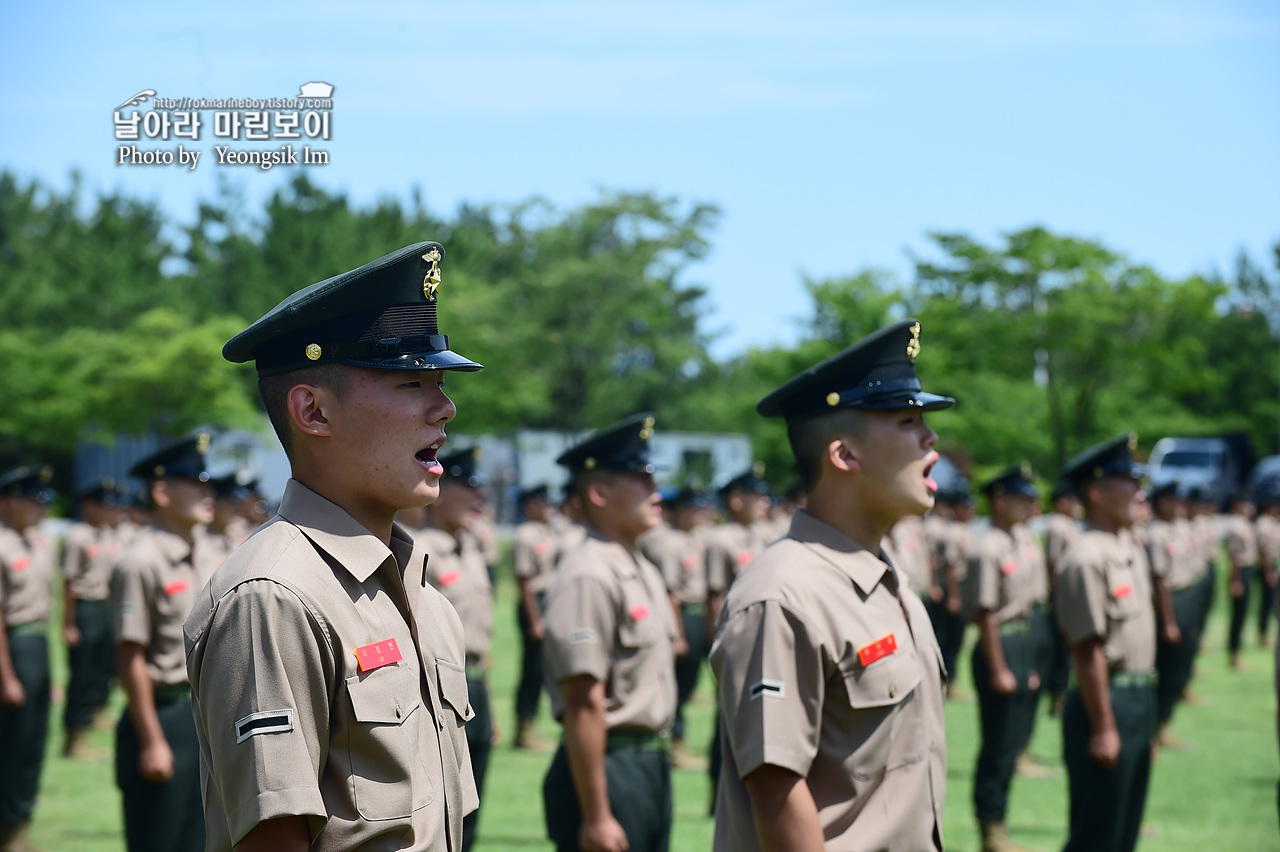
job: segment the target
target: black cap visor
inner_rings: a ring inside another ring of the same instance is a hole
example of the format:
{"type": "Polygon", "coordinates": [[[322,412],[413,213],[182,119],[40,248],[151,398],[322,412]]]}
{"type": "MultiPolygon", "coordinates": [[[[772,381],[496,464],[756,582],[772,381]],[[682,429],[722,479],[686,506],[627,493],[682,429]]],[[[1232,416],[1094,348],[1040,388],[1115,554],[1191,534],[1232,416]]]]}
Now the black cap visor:
{"type": "Polygon", "coordinates": [[[448,349],[442,350],[429,350],[413,353],[399,354],[368,358],[358,358],[342,359],[342,363],[354,366],[382,370],[429,370],[475,372],[483,369],[483,365],[468,359],[448,349]]]}
{"type": "Polygon", "coordinates": [[[869,397],[855,403],[850,407],[866,410],[897,410],[908,409],[924,411],[942,410],[954,406],[957,401],[953,398],[921,391],[899,394],[869,397]]]}

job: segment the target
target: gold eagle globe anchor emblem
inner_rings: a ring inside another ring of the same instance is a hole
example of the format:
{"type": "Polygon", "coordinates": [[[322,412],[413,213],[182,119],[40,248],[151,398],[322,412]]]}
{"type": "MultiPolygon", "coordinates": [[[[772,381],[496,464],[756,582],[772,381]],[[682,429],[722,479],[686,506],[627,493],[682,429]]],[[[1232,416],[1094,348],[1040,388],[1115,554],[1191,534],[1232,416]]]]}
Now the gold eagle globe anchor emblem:
{"type": "Polygon", "coordinates": [[[425,274],[422,288],[424,296],[428,302],[436,302],[436,294],[441,282],[441,277],[439,264],[442,257],[440,252],[437,248],[433,248],[428,252],[422,255],[422,259],[429,264],[425,274]]]}
{"type": "Polygon", "coordinates": [[[906,353],[909,363],[914,364],[920,352],[921,347],[919,340],[921,326],[918,321],[910,327],[911,339],[906,348],[906,353]]]}

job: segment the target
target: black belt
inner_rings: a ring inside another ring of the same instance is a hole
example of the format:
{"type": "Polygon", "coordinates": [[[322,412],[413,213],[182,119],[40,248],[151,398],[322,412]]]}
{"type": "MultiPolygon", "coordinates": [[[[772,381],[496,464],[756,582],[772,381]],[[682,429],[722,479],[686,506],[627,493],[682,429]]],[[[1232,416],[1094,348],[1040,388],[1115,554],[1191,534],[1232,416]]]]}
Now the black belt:
{"type": "Polygon", "coordinates": [[[656,732],[633,729],[612,729],[607,732],[607,751],[666,752],[670,751],[671,737],[669,731],[665,730],[656,732]]]}

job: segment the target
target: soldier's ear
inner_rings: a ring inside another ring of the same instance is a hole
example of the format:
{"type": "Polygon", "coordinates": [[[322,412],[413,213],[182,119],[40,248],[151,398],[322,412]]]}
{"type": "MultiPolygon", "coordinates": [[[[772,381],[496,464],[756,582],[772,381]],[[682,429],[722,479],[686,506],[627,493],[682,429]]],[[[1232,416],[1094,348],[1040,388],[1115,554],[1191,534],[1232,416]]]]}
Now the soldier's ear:
{"type": "Polygon", "coordinates": [[[838,471],[846,473],[861,473],[861,456],[862,450],[854,440],[846,437],[839,437],[831,440],[827,446],[826,459],[829,464],[838,471]]]}
{"type": "Polygon", "coordinates": [[[164,508],[169,506],[171,502],[171,496],[169,490],[168,483],[159,479],[152,482],[149,487],[149,492],[152,505],[164,508]]]}
{"type": "Polygon", "coordinates": [[[331,426],[328,415],[330,407],[336,404],[335,396],[327,388],[305,384],[298,384],[289,389],[286,400],[292,426],[305,434],[321,437],[332,436],[331,426]]]}

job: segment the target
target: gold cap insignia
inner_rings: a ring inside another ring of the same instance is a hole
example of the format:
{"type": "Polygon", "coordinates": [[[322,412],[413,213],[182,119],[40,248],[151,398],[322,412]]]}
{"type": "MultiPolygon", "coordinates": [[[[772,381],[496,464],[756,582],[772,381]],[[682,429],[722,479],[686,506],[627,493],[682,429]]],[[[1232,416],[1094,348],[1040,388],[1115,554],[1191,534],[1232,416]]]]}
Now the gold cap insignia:
{"type": "Polygon", "coordinates": [[[1138,440],[1136,432],[1130,432],[1128,438],[1128,449],[1130,453],[1136,452],[1138,445],[1138,440]]]}
{"type": "Polygon", "coordinates": [[[646,417],[643,422],[639,435],[642,440],[648,440],[652,435],[655,422],[654,417],[646,417]]]}
{"type": "Polygon", "coordinates": [[[115,484],[112,477],[106,477],[101,481],[102,488],[109,490],[113,488],[115,484]]]}
{"type": "Polygon", "coordinates": [[[840,394],[836,392],[831,392],[825,398],[828,405],[829,406],[833,407],[838,405],[840,401],[840,394]]]}
{"type": "Polygon", "coordinates": [[[916,322],[909,329],[912,337],[907,346],[906,353],[909,362],[913,365],[920,352],[920,346],[919,337],[921,329],[920,323],[916,322]]]}
{"type": "Polygon", "coordinates": [[[1093,477],[1098,480],[1104,476],[1104,469],[1100,466],[1096,466],[1093,471],[1093,477]]]}
{"type": "Polygon", "coordinates": [[[159,464],[155,466],[153,471],[155,478],[163,478],[166,470],[165,466],[159,464]]]}
{"type": "Polygon", "coordinates": [[[1031,480],[1033,475],[1030,463],[1025,461],[1021,463],[1021,474],[1024,479],[1031,480]]]}
{"type": "Polygon", "coordinates": [[[311,343],[305,349],[305,354],[308,359],[314,361],[319,359],[322,354],[322,349],[317,343],[311,343]]]}
{"type": "Polygon", "coordinates": [[[436,293],[441,282],[441,277],[439,265],[442,257],[440,252],[437,248],[433,248],[421,256],[428,264],[423,283],[423,294],[428,302],[436,302],[436,293]]]}
{"type": "Polygon", "coordinates": [[[752,471],[754,476],[758,477],[762,476],[765,471],[765,462],[758,460],[753,463],[752,471]]]}
{"type": "Polygon", "coordinates": [[[482,454],[482,447],[478,445],[472,448],[472,457],[473,461],[480,459],[482,454]]]}
{"type": "Polygon", "coordinates": [[[587,470],[593,470],[596,466],[596,461],[593,457],[589,457],[584,460],[583,467],[587,470]]]}
{"type": "Polygon", "coordinates": [[[208,452],[210,441],[210,435],[207,433],[200,433],[197,438],[196,447],[197,452],[202,455],[208,452]]]}
{"type": "Polygon", "coordinates": [[[52,466],[44,465],[40,471],[40,478],[42,482],[48,482],[52,480],[54,472],[52,466]]]}

